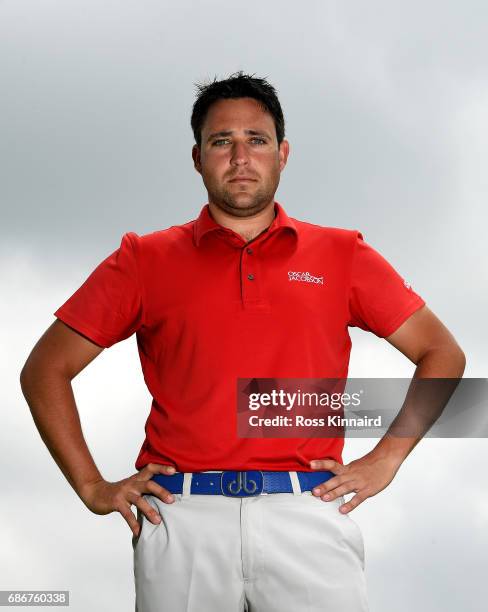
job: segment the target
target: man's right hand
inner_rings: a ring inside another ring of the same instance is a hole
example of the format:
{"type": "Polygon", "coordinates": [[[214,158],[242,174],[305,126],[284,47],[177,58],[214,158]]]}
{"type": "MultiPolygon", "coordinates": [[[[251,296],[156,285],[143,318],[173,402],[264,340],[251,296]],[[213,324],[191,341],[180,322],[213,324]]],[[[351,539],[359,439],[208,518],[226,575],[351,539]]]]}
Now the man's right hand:
{"type": "Polygon", "coordinates": [[[162,522],[159,514],[142,496],[147,493],[155,496],[165,503],[174,503],[174,496],[150,478],[159,473],[170,475],[175,474],[175,467],[151,463],[147,465],[139,472],[127,478],[117,482],[111,482],[100,480],[86,484],[80,492],[80,497],[88,508],[96,514],[103,515],[118,511],[126,521],[135,536],[139,536],[140,526],[130,506],[135,505],[154,525],[162,522]]]}
{"type": "Polygon", "coordinates": [[[57,318],[39,340],[31,352],[22,370],[20,377],[21,387],[30,409],[35,423],[48,449],[70,484],[89,509],[97,514],[108,514],[114,511],[120,512],[135,535],[139,535],[139,525],[131,509],[132,503],[154,524],[160,523],[161,519],[159,515],[141,495],[148,494],[155,495],[165,503],[172,503],[175,499],[169,492],[150,479],[158,473],[171,475],[176,471],[174,467],[151,463],[139,472],[126,479],[113,483],[103,479],[90,453],[84,437],[71,383],[72,379],[76,376],[103,351],[103,347],[96,344],[61,321],[57,318]]]}

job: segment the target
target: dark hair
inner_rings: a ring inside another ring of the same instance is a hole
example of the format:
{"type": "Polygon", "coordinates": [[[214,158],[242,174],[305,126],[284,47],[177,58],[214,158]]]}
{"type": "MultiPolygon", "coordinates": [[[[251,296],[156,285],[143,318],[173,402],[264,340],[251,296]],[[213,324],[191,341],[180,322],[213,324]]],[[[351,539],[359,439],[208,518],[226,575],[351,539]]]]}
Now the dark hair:
{"type": "Polygon", "coordinates": [[[275,125],[278,145],[282,142],[285,135],[285,122],[281,106],[274,87],[263,78],[258,78],[240,71],[233,74],[225,80],[217,81],[216,76],[212,82],[200,84],[195,84],[198,92],[197,98],[193,106],[191,118],[191,125],[196,143],[201,147],[201,131],[209,109],[212,104],[221,99],[250,97],[258,101],[263,109],[272,115],[275,125]]]}

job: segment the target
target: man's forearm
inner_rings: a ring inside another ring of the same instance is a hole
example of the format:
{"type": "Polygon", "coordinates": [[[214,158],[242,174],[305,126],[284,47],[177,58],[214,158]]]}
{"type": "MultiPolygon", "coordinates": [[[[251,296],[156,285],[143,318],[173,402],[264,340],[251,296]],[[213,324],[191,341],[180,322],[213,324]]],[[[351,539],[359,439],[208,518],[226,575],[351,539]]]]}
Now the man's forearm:
{"type": "Polygon", "coordinates": [[[449,399],[454,392],[463,374],[465,366],[465,358],[463,353],[455,347],[447,347],[443,349],[436,349],[428,352],[419,360],[403,406],[385,434],[373,450],[373,454],[388,457],[398,467],[428,431],[434,422],[438,419],[449,399]]]}
{"type": "Polygon", "coordinates": [[[31,411],[35,423],[44,442],[55,461],[77,494],[82,498],[82,490],[85,485],[103,479],[90,453],[83,435],[78,412],[70,380],[65,375],[47,369],[24,369],[21,375],[21,382],[22,390],[31,411]]]}

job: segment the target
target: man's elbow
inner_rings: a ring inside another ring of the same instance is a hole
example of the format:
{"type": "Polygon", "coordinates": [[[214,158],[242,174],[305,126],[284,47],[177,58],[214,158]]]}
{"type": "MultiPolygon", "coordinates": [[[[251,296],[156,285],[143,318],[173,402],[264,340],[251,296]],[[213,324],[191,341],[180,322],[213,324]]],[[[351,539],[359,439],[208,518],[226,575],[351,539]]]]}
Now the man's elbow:
{"type": "Polygon", "coordinates": [[[466,365],[466,357],[464,352],[454,339],[450,342],[438,346],[432,347],[426,351],[419,361],[417,365],[421,365],[424,370],[427,377],[438,378],[461,378],[464,373],[466,365]]]}
{"type": "Polygon", "coordinates": [[[464,373],[466,365],[466,355],[457,342],[453,336],[447,350],[449,357],[450,363],[450,367],[453,369],[454,373],[452,377],[457,377],[461,378],[464,373]]]}
{"type": "Polygon", "coordinates": [[[21,370],[19,378],[21,389],[24,396],[27,400],[29,394],[29,390],[32,388],[32,385],[36,378],[35,368],[32,363],[30,357],[26,361],[21,370]]]}
{"type": "Polygon", "coordinates": [[[21,389],[26,400],[39,382],[46,378],[47,371],[46,370],[46,362],[39,353],[37,347],[34,347],[23,366],[20,372],[19,378],[21,389]]]}
{"type": "Polygon", "coordinates": [[[463,376],[465,370],[466,364],[466,358],[465,354],[461,348],[457,345],[456,344],[457,348],[455,358],[454,357],[458,370],[458,376],[459,378],[463,376]]]}

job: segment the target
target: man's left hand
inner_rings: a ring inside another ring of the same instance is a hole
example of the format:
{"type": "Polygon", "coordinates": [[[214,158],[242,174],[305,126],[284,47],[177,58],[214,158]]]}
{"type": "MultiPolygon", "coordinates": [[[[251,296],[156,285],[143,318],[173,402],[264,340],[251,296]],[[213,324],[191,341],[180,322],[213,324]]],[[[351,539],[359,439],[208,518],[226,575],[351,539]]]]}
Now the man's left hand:
{"type": "Polygon", "coordinates": [[[324,501],[331,501],[341,496],[352,492],[357,493],[349,501],[339,507],[339,511],[344,514],[350,512],[366,499],[375,495],[388,486],[393,479],[399,467],[398,463],[392,461],[390,457],[383,455],[376,455],[372,452],[346,465],[341,464],[331,459],[313,460],[310,464],[313,469],[331,471],[336,475],[312,490],[312,494],[320,498],[324,501]]]}

